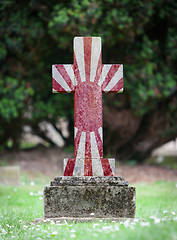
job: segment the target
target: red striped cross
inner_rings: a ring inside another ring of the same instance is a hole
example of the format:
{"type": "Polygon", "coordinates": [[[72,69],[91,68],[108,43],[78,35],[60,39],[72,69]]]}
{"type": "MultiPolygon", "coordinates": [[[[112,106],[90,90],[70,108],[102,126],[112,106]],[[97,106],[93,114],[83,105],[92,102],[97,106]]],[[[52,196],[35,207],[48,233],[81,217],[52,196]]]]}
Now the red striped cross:
{"type": "Polygon", "coordinates": [[[123,92],[123,64],[102,64],[101,55],[101,37],[74,37],[74,65],[53,65],[52,68],[53,90],[54,93],[61,92],[73,92],[74,94],[75,139],[75,158],[64,160],[64,176],[113,176],[114,172],[115,159],[103,159],[103,142],[102,119],[102,92],[123,92]]]}

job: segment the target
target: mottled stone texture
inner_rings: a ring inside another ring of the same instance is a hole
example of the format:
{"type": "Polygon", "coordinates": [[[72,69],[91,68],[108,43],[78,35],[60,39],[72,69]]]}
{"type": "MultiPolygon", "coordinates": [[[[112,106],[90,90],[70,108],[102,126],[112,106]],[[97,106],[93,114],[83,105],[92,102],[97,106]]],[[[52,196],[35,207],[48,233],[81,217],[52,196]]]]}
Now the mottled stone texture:
{"type": "Polygon", "coordinates": [[[135,215],[135,187],[128,187],[128,182],[121,177],[55,177],[55,181],[51,182],[51,186],[46,186],[44,190],[44,218],[69,217],[89,217],[93,215],[96,218],[116,218],[120,217],[129,218],[133,218],[135,215]]]}

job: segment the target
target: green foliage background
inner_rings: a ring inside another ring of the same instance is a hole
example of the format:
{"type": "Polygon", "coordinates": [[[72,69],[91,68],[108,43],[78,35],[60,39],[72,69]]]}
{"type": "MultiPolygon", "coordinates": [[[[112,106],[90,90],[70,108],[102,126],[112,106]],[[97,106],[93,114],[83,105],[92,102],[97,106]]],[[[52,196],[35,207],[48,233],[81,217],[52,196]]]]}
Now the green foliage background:
{"type": "MultiPolygon", "coordinates": [[[[65,116],[73,120],[73,97],[68,94],[51,94],[51,64],[73,63],[72,43],[74,36],[101,36],[103,45],[103,63],[124,63],[124,82],[126,94],[129,103],[127,108],[141,118],[150,111],[157,108],[160,102],[170,99],[168,109],[164,114],[168,116],[168,128],[173,137],[177,135],[177,129],[176,125],[177,115],[177,31],[177,3],[172,0],[139,0],[135,1],[127,0],[85,0],[59,1],[29,0],[24,1],[0,0],[0,64],[1,68],[0,75],[0,147],[6,147],[9,137],[14,141],[14,147],[18,147],[18,142],[23,124],[29,124],[34,127],[42,120],[48,120],[54,124],[58,116],[65,116]]],[[[116,107],[121,108],[121,104],[117,103],[116,96],[112,104],[116,107]]]]}

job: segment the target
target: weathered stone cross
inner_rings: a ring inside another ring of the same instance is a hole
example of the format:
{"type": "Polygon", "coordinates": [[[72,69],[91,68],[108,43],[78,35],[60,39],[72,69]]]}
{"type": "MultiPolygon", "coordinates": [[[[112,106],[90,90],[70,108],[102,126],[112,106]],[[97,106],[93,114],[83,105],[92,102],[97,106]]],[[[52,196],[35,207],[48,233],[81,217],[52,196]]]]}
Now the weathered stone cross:
{"type": "Polygon", "coordinates": [[[103,145],[102,122],[102,92],[123,92],[123,65],[118,64],[116,65],[102,64],[101,55],[101,37],[74,37],[74,65],[53,65],[52,68],[53,90],[54,93],[59,92],[74,92],[75,128],[75,159],[64,159],[64,176],[114,176],[114,171],[115,159],[103,159],[103,145]]]}

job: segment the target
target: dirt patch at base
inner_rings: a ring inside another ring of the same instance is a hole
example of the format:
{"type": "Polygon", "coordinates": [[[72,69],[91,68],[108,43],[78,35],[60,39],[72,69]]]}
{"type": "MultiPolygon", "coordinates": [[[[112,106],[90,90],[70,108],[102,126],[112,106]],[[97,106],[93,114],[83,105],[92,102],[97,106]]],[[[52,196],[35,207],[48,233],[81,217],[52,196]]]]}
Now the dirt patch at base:
{"type": "MultiPolygon", "coordinates": [[[[34,174],[43,174],[49,177],[53,178],[53,176],[59,176],[63,175],[63,158],[69,158],[73,157],[73,154],[68,154],[57,148],[45,148],[41,147],[36,149],[32,150],[16,152],[0,152],[0,165],[4,164],[9,165],[16,165],[20,166],[21,173],[28,172],[34,174]]],[[[172,181],[177,181],[177,170],[170,169],[149,165],[144,164],[132,166],[120,164],[117,164],[115,172],[115,176],[124,176],[126,180],[130,183],[145,182],[151,183],[157,181],[163,180],[172,181]]]]}

